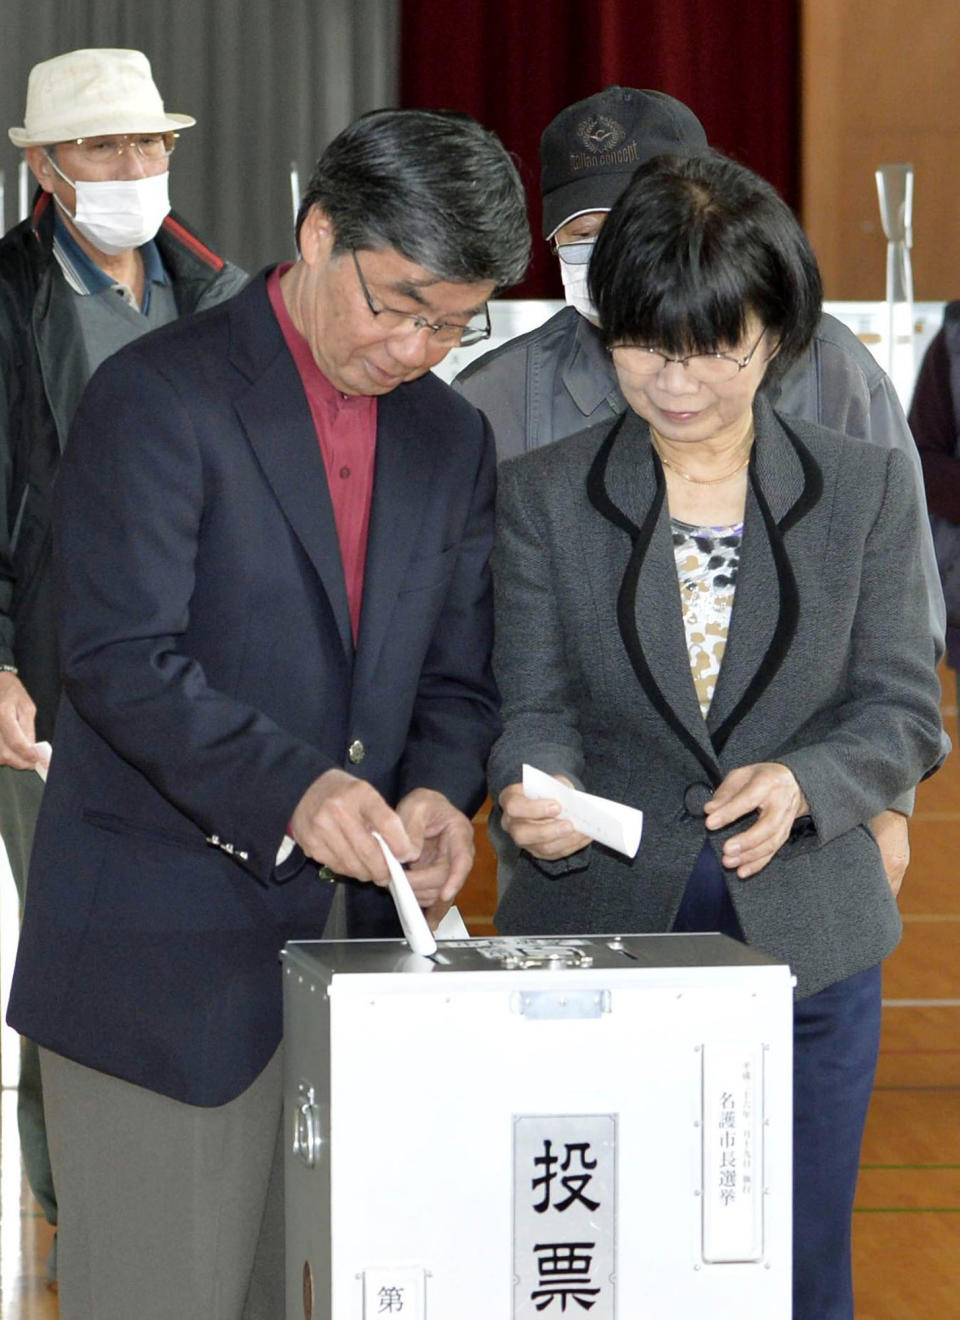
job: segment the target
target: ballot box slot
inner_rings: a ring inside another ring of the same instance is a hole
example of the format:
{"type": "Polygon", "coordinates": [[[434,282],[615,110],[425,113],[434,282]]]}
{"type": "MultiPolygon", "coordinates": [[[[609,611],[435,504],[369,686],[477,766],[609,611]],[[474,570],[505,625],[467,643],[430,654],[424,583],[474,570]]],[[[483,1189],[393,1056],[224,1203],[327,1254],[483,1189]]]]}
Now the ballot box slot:
{"type": "Polygon", "coordinates": [[[639,961],[636,955],[625,944],[622,936],[617,936],[607,942],[608,949],[635,963],[639,961]]]}

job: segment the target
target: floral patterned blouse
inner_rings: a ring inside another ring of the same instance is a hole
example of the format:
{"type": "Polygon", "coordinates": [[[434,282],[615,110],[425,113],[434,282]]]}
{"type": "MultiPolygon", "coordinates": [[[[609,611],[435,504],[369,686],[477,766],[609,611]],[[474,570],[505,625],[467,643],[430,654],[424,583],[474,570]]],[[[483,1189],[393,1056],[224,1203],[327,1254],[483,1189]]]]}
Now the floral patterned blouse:
{"type": "Polygon", "coordinates": [[[713,527],[694,526],[672,518],[671,525],[690,665],[702,713],[706,717],[712,700],[726,645],[739,565],[743,526],[713,527]]]}

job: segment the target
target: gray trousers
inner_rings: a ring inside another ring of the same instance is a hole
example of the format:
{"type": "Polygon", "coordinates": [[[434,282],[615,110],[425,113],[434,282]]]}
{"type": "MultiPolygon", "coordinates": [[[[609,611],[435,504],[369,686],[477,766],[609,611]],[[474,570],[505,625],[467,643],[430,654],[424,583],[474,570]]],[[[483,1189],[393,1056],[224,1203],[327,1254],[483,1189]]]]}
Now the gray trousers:
{"type": "MultiPolygon", "coordinates": [[[[22,1159],[28,1183],[48,1222],[56,1225],[58,1214],[46,1134],[40,1066],[36,1043],[21,1037],[18,1122],[22,1159]]],[[[30,854],[43,791],[43,782],[34,771],[23,771],[0,765],[0,830],[18,893],[21,911],[25,900],[30,854]]]]}
{"type": "Polygon", "coordinates": [[[59,1301],[62,1320],[282,1320],[284,1308],[282,1045],[254,1083],[236,1099],[215,1109],[191,1106],[85,1067],[45,1049],[40,1049],[50,1146],[59,1197],[59,1301]]]}

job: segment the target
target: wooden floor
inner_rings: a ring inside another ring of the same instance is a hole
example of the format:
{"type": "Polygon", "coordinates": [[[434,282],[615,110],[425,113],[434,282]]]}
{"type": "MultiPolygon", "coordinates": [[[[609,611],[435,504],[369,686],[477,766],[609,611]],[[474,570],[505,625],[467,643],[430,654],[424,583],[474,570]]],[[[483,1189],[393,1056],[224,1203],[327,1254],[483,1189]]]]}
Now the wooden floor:
{"type": "MultiPolygon", "coordinates": [[[[865,1138],[854,1226],[854,1257],[858,1320],[949,1320],[960,1315],[960,963],[960,757],[953,753],[941,772],[921,788],[911,831],[912,860],[901,896],[906,935],[886,966],[884,1027],[877,1083],[865,1138]]],[[[46,1287],[43,1271],[52,1236],[21,1176],[15,1117],[16,1093],[4,1090],[0,1118],[0,1320],[51,1320],[58,1315],[57,1296],[46,1287]]],[[[478,866],[462,897],[461,909],[473,934],[489,933],[494,891],[492,861],[480,831],[482,850],[478,866]]],[[[946,676],[948,729],[956,742],[953,675],[946,676]]]]}
{"type": "MultiPolygon", "coordinates": [[[[854,1225],[854,1268],[859,1320],[930,1320],[960,1317],[960,1090],[960,754],[954,751],[940,772],[920,788],[911,834],[912,859],[901,895],[905,938],[885,966],[883,1035],[877,1079],[864,1143],[854,1225]]],[[[944,673],[945,718],[954,746],[958,745],[954,675],[944,673]]]]}
{"type": "Polygon", "coordinates": [[[54,1320],[59,1314],[56,1294],[47,1287],[45,1276],[45,1264],[51,1241],[52,1233],[23,1178],[20,1164],[16,1120],[16,1091],[5,1089],[2,1094],[0,1113],[0,1317],[4,1320],[54,1320]]]}

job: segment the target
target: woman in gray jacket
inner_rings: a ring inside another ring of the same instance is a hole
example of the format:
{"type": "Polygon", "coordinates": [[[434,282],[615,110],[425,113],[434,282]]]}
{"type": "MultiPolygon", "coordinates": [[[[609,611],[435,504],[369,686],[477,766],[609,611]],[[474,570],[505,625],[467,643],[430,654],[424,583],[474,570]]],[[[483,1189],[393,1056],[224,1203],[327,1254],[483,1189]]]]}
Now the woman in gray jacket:
{"type": "Polygon", "coordinates": [[[502,933],[723,931],[791,964],[798,981],[795,1032],[794,1320],[843,1320],[853,1314],[849,1235],[859,1150],[879,1043],[881,961],[899,941],[901,923],[868,822],[940,763],[943,753],[935,653],[920,563],[925,513],[906,457],[774,412],[757,392],[764,377],[793,363],[809,342],[820,312],[821,286],[815,259],[793,215],[769,184],[715,152],[656,158],[640,168],[603,226],[591,265],[591,291],[628,410],[621,418],[502,465],[496,554],[497,674],[504,702],[504,729],[489,761],[491,788],[506,836],[522,850],[497,915],[502,933]],[[519,779],[525,761],[586,790],[643,808],[646,823],[640,852],[631,861],[577,834],[554,803],[525,799],[519,779]]]}

